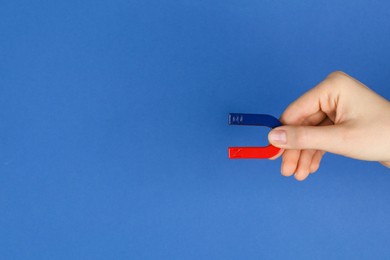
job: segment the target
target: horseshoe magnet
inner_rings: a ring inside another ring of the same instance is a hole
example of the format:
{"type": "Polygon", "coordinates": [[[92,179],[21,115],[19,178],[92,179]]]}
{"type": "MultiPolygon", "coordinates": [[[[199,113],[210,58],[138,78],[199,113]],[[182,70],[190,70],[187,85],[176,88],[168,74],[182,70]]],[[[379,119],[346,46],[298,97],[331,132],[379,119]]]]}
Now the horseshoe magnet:
{"type": "MultiPolygon", "coordinates": [[[[270,115],[264,114],[250,114],[234,113],[230,113],[228,119],[228,125],[251,126],[263,126],[268,127],[272,129],[282,125],[280,121],[276,118],[270,115]]],[[[271,144],[265,147],[228,147],[228,154],[230,159],[263,159],[270,158],[278,154],[281,149],[274,146],[271,144]]]]}

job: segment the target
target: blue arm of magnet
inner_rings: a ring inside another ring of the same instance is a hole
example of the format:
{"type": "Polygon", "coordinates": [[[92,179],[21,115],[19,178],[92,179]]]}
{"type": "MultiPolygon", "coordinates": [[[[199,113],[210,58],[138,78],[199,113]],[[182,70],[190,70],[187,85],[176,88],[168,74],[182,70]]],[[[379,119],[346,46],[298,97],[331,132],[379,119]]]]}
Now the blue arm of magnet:
{"type": "Polygon", "coordinates": [[[251,114],[233,113],[229,113],[229,125],[237,125],[258,126],[265,126],[270,128],[274,128],[282,125],[280,121],[276,118],[270,115],[264,114],[251,114]]]}

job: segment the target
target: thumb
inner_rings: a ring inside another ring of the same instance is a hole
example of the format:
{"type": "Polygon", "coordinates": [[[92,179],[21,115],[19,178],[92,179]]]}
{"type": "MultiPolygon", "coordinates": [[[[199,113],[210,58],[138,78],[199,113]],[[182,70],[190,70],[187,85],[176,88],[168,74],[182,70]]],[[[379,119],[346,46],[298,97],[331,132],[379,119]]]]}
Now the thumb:
{"type": "Polygon", "coordinates": [[[345,144],[342,139],[343,139],[342,131],[340,126],[335,125],[323,126],[289,126],[285,126],[277,127],[270,132],[268,136],[269,142],[273,145],[280,148],[289,149],[295,149],[299,150],[306,149],[310,149],[321,150],[335,153],[339,153],[342,148],[338,146],[345,144]]]}

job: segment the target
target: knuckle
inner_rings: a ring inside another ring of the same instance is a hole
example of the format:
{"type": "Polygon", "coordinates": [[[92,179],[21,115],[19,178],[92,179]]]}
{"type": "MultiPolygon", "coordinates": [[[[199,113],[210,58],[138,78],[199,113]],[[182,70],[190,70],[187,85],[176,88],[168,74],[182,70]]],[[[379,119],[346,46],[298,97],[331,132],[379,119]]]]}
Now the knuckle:
{"type": "Polygon", "coordinates": [[[351,80],[351,77],[347,74],[341,71],[334,71],[327,76],[325,82],[328,84],[323,84],[325,88],[326,87],[337,87],[339,88],[347,85],[349,84],[344,84],[351,80]]]}
{"type": "Polygon", "coordinates": [[[326,77],[331,78],[342,78],[348,75],[344,72],[339,70],[337,70],[332,72],[326,77]]]}
{"type": "Polygon", "coordinates": [[[328,74],[328,75],[318,86],[318,91],[324,96],[330,95],[332,93],[337,93],[343,89],[347,86],[349,86],[351,81],[351,77],[347,74],[341,71],[335,71],[328,74]]]}

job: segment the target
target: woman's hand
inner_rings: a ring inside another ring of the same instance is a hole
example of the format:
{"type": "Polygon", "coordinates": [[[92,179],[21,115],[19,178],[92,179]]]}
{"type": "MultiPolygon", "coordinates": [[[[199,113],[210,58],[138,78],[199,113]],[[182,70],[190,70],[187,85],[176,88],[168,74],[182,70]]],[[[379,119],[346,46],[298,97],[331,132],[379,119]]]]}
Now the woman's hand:
{"type": "Polygon", "coordinates": [[[318,169],[324,153],[329,152],[361,160],[378,161],[390,168],[390,102],[377,94],[355,79],[342,72],[334,72],[318,85],[293,102],[284,112],[280,121],[285,125],[274,129],[270,132],[268,137],[271,144],[284,149],[282,156],[283,157],[281,170],[283,175],[290,176],[294,174],[297,180],[303,180],[318,169]]]}

